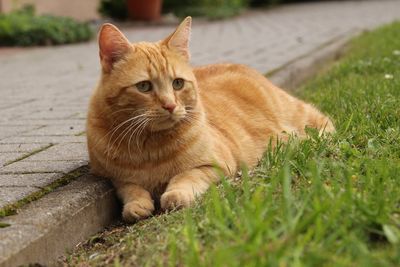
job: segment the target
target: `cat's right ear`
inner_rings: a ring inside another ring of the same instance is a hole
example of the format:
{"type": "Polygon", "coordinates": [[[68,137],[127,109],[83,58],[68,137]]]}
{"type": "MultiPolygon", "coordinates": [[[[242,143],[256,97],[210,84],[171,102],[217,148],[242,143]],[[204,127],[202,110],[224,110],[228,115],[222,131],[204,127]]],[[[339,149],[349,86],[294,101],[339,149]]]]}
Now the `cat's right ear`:
{"type": "Polygon", "coordinates": [[[119,60],[124,57],[124,55],[128,52],[133,48],[128,40],[118,28],[111,24],[107,23],[103,24],[99,32],[98,38],[100,59],[103,71],[107,73],[111,71],[114,64],[119,60]]]}
{"type": "Polygon", "coordinates": [[[175,31],[174,33],[173,33],[162,42],[168,47],[174,50],[181,55],[188,61],[190,60],[189,43],[191,32],[191,28],[192,18],[188,15],[181,23],[175,31]]]}

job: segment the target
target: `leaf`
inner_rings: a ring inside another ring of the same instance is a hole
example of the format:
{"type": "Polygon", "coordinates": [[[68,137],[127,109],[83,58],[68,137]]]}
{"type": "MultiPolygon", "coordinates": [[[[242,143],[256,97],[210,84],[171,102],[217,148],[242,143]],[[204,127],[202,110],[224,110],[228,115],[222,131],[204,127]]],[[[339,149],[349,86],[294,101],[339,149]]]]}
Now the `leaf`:
{"type": "Polygon", "coordinates": [[[395,244],[399,243],[400,239],[400,231],[396,226],[390,225],[385,225],[387,224],[383,225],[383,230],[386,237],[390,243],[395,244]]]}

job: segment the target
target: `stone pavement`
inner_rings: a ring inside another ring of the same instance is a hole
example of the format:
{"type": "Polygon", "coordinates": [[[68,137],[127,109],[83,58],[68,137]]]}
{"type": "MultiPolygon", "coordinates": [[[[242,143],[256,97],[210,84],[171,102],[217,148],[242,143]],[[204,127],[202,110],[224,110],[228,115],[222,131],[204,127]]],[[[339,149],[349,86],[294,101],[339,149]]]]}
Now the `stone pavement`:
{"type": "MultiPolygon", "coordinates": [[[[91,43],[59,47],[30,49],[11,53],[0,53],[0,207],[14,202],[57,180],[65,174],[88,163],[85,140],[85,115],[87,111],[88,99],[99,77],[99,65],[97,43],[91,43]]],[[[286,64],[342,37],[400,19],[400,0],[375,0],[371,1],[327,2],[290,5],[263,11],[250,11],[235,19],[213,22],[201,22],[194,20],[191,46],[193,65],[220,62],[231,62],[247,64],[265,73],[281,67],[286,64]]],[[[166,36],[173,30],[173,26],[141,27],[122,29],[131,41],[145,40],[150,41],[158,40],[166,36]]]]}

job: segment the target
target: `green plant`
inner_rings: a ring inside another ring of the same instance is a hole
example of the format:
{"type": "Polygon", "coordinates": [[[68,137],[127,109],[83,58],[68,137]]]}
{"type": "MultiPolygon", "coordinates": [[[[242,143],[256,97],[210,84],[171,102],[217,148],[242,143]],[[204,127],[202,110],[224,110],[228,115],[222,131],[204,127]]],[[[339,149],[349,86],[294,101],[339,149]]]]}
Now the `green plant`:
{"type": "Polygon", "coordinates": [[[223,18],[232,16],[238,14],[241,10],[247,6],[247,0],[180,0],[164,0],[164,4],[163,6],[164,10],[168,12],[172,12],[181,17],[188,16],[204,16],[213,19],[223,18]]]}
{"type": "Polygon", "coordinates": [[[253,7],[268,6],[280,4],[291,3],[305,2],[320,1],[330,1],[328,0],[249,0],[249,5],[253,7]]]}
{"type": "MultiPolygon", "coordinates": [[[[171,12],[180,17],[191,16],[203,16],[214,19],[229,17],[239,14],[240,11],[247,6],[247,0],[163,0],[163,12],[171,12]]],[[[101,0],[99,8],[99,12],[104,16],[120,20],[125,20],[128,15],[125,0],[101,0]]]]}
{"type": "Polygon", "coordinates": [[[86,23],[80,23],[70,18],[64,17],[57,17],[49,15],[35,15],[33,7],[28,6],[24,8],[7,14],[0,14],[0,46],[22,46],[45,45],[54,45],[79,42],[89,40],[93,34],[90,26],[86,23]]]}
{"type": "Polygon", "coordinates": [[[126,0],[101,0],[99,8],[100,15],[101,14],[106,17],[109,17],[120,20],[125,20],[128,16],[126,4],[126,0]]]}

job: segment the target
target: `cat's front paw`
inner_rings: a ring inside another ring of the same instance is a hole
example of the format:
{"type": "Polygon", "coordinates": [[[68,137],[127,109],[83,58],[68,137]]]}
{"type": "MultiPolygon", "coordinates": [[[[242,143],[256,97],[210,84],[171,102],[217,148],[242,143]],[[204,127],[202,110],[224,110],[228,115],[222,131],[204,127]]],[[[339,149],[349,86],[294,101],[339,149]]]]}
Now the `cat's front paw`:
{"type": "Polygon", "coordinates": [[[174,189],[176,190],[167,191],[163,194],[162,194],[160,202],[161,202],[161,208],[164,210],[171,210],[190,206],[193,202],[194,200],[194,196],[192,192],[189,192],[184,190],[174,189]]]}
{"type": "Polygon", "coordinates": [[[136,200],[128,202],[129,203],[124,204],[122,215],[124,220],[128,222],[135,222],[135,221],[149,217],[152,214],[154,210],[154,205],[152,200],[146,199],[142,199],[136,200]]]}

